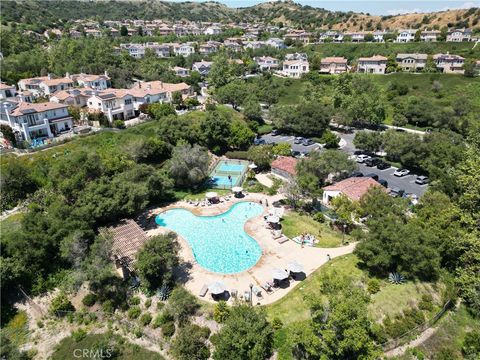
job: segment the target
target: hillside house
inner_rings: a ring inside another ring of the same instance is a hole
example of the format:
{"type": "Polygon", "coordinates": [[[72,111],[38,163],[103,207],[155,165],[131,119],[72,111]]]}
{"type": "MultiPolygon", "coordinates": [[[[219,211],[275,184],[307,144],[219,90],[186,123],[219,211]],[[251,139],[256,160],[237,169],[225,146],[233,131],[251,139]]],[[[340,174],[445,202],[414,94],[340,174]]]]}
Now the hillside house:
{"type": "Polygon", "coordinates": [[[319,72],[321,73],[336,74],[344,73],[348,71],[347,59],[346,59],[342,57],[327,57],[322,59],[321,58],[321,63],[319,72]]]}
{"type": "Polygon", "coordinates": [[[386,70],[387,58],[379,55],[374,56],[370,57],[359,58],[357,68],[357,72],[362,73],[381,74],[385,74],[386,70]]]}
{"type": "Polygon", "coordinates": [[[383,187],[376,181],[369,177],[351,177],[331,185],[327,186],[323,188],[324,192],[323,191],[322,203],[327,206],[329,205],[332,199],[338,196],[343,195],[352,201],[359,201],[362,196],[372,187],[378,187],[386,191],[388,191],[383,187]]]}
{"type": "Polygon", "coordinates": [[[465,60],[462,56],[446,53],[448,54],[437,54],[433,55],[433,59],[437,67],[441,72],[446,73],[455,73],[464,74],[464,68],[463,68],[465,60]]]}
{"type": "Polygon", "coordinates": [[[397,62],[403,71],[408,71],[417,72],[422,70],[425,68],[427,60],[427,54],[405,54],[399,53],[396,57],[397,62]]]}

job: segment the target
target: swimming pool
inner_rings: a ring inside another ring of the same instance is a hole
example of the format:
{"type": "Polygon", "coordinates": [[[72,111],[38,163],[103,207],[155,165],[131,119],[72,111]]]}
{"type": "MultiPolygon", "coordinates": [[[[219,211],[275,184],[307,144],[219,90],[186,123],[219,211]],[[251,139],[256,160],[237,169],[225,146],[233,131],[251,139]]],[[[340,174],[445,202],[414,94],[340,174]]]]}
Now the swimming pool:
{"type": "Polygon", "coordinates": [[[246,220],[263,214],[263,207],[257,203],[247,202],[241,202],[235,204],[226,212],[216,216],[197,216],[185,209],[174,209],[168,210],[158,215],[155,220],[158,225],[165,227],[177,233],[187,241],[191,248],[196,261],[204,268],[213,272],[227,274],[232,274],[244,271],[255,265],[262,253],[261,246],[243,230],[246,220]]]}

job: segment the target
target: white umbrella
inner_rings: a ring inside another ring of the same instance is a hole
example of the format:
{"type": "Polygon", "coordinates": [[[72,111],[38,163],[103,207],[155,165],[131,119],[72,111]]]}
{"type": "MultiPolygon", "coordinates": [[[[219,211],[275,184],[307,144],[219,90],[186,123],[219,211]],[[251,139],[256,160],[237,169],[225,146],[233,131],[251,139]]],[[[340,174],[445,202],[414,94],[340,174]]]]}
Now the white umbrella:
{"type": "Polygon", "coordinates": [[[226,291],[226,287],[224,283],[219,281],[218,281],[211,284],[210,284],[208,288],[211,293],[216,295],[221,294],[222,294],[226,291]]]}
{"type": "Polygon", "coordinates": [[[287,279],[289,275],[285,270],[280,270],[282,269],[274,268],[272,272],[273,279],[279,280],[283,280],[287,279]]]}
{"type": "Polygon", "coordinates": [[[242,192],[243,190],[243,188],[238,186],[234,187],[232,189],[233,192],[238,193],[242,192]]]}
{"type": "Polygon", "coordinates": [[[207,199],[215,198],[219,196],[218,195],[216,192],[207,192],[205,196],[206,196],[207,199]]]}
{"type": "Polygon", "coordinates": [[[292,272],[297,273],[303,272],[304,270],[303,266],[295,260],[287,264],[287,268],[292,272]]]}
{"type": "Polygon", "coordinates": [[[279,217],[274,215],[271,215],[267,217],[266,221],[270,223],[278,223],[280,222],[280,218],[279,217]]]}
{"type": "Polygon", "coordinates": [[[249,169],[253,169],[257,168],[257,164],[256,166],[253,162],[252,164],[249,164],[248,167],[249,169]]]}

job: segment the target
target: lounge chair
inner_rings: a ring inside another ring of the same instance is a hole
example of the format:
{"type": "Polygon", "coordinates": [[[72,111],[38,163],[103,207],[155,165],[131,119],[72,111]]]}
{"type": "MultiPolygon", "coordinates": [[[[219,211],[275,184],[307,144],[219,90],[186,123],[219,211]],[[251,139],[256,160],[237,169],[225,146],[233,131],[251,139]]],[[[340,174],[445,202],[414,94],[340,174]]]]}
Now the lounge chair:
{"type": "Polygon", "coordinates": [[[267,294],[269,294],[273,292],[272,288],[268,282],[265,283],[261,285],[261,288],[264,289],[267,294]]]}
{"type": "Polygon", "coordinates": [[[261,291],[258,287],[254,286],[252,289],[252,292],[258,297],[256,298],[263,299],[263,297],[261,291]]]}
{"type": "Polygon", "coordinates": [[[202,288],[199,293],[200,298],[201,297],[205,297],[208,291],[208,285],[204,284],[202,288]]]}
{"type": "Polygon", "coordinates": [[[272,231],[273,239],[276,240],[282,237],[282,235],[281,230],[274,230],[272,231]]]}
{"type": "Polygon", "coordinates": [[[237,298],[238,293],[237,289],[231,289],[230,293],[233,298],[237,298]]]}
{"type": "Polygon", "coordinates": [[[250,300],[250,291],[245,291],[244,293],[244,297],[245,301],[249,302],[250,300]]]}

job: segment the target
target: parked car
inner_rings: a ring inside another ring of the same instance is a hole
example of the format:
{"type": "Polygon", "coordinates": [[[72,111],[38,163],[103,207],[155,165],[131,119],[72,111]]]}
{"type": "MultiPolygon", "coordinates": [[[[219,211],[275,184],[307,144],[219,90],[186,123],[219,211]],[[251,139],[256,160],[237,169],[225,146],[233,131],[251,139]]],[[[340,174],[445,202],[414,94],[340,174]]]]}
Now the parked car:
{"type": "Polygon", "coordinates": [[[366,160],[372,158],[368,155],[362,154],[363,155],[358,155],[356,159],[356,162],[360,163],[364,163],[366,160]]]}
{"type": "Polygon", "coordinates": [[[274,129],[273,131],[272,129],[271,135],[274,136],[280,135],[280,130],[276,129],[274,129]]]}
{"type": "Polygon", "coordinates": [[[261,145],[266,144],[266,141],[264,139],[258,138],[259,139],[254,139],[254,145],[261,145]]]}
{"type": "Polygon", "coordinates": [[[377,181],[378,181],[379,178],[377,174],[373,173],[368,173],[370,174],[366,174],[365,177],[369,177],[377,181]]]}
{"type": "Polygon", "coordinates": [[[402,197],[405,192],[405,190],[398,188],[395,187],[390,189],[390,193],[389,194],[394,197],[402,197]]]}
{"type": "Polygon", "coordinates": [[[292,149],[291,154],[293,157],[298,157],[300,156],[300,152],[299,151],[295,151],[293,150],[292,149]]]}
{"type": "Polygon", "coordinates": [[[362,177],[364,176],[362,172],[353,172],[351,175],[351,177],[362,177]]]}
{"type": "Polygon", "coordinates": [[[405,169],[397,169],[393,174],[394,176],[401,177],[408,175],[410,172],[409,170],[405,169]]]}
{"type": "Polygon", "coordinates": [[[302,137],[295,137],[294,140],[294,144],[301,144],[303,142],[304,138],[302,137]]]}
{"type": "Polygon", "coordinates": [[[365,165],[369,167],[373,167],[377,165],[378,165],[379,162],[381,162],[381,160],[377,158],[369,158],[364,161],[365,165]]]}
{"type": "Polygon", "coordinates": [[[386,188],[388,188],[388,184],[387,180],[383,179],[379,179],[377,182],[381,185],[386,188]]]}
{"type": "Polygon", "coordinates": [[[390,168],[391,166],[390,164],[380,160],[377,164],[377,168],[380,170],[382,170],[390,168]]]}
{"type": "Polygon", "coordinates": [[[417,205],[418,203],[418,196],[416,194],[410,193],[404,193],[402,196],[403,198],[408,199],[409,203],[412,205],[417,205]]]}
{"type": "Polygon", "coordinates": [[[423,176],[424,175],[420,176],[417,176],[416,180],[415,178],[415,183],[419,184],[420,185],[424,185],[429,183],[429,178],[427,176],[423,176]]]}
{"type": "Polygon", "coordinates": [[[309,146],[313,144],[314,143],[313,140],[309,139],[304,139],[302,143],[305,146],[309,146]]]}

